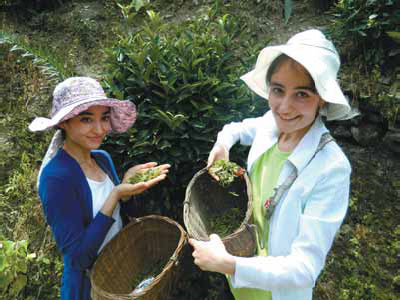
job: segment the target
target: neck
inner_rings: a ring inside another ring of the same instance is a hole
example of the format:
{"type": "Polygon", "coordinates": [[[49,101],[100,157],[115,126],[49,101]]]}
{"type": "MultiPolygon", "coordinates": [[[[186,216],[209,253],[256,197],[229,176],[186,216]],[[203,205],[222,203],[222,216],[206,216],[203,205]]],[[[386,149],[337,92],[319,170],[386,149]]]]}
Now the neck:
{"type": "Polygon", "coordinates": [[[79,165],[88,164],[90,164],[92,161],[90,151],[79,148],[79,149],[72,147],[67,143],[65,143],[63,149],[72,157],[77,161],[79,165]]]}
{"type": "Polygon", "coordinates": [[[283,131],[279,137],[278,144],[279,150],[283,151],[284,152],[289,152],[293,151],[298,144],[304,136],[308,131],[311,126],[311,124],[309,127],[305,128],[300,131],[297,131],[293,133],[284,133],[283,131]]]}

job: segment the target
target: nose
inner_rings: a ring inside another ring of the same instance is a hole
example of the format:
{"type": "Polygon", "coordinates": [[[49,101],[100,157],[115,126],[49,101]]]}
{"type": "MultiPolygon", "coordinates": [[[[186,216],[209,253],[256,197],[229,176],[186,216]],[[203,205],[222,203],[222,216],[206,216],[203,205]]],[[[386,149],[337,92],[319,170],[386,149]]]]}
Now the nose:
{"type": "Polygon", "coordinates": [[[99,135],[104,134],[105,131],[108,131],[108,127],[107,129],[104,123],[100,121],[96,121],[95,123],[94,121],[94,125],[93,129],[95,133],[99,135]]]}
{"type": "Polygon", "coordinates": [[[285,96],[280,99],[278,107],[278,112],[284,114],[282,113],[286,113],[290,112],[291,107],[291,103],[290,98],[289,96],[285,96]]]}

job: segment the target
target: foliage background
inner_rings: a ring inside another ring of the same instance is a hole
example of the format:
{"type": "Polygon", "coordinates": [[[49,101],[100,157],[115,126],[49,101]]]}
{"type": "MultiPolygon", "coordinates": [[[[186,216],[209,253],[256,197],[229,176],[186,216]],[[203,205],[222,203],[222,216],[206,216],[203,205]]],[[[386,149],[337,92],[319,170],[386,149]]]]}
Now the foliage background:
{"type": "MultiPolygon", "coordinates": [[[[8,270],[0,274],[0,299],[53,299],[58,296],[62,262],[42,213],[35,186],[38,168],[52,134],[33,134],[27,131],[27,125],[34,116],[47,114],[55,83],[71,75],[88,75],[100,79],[111,96],[134,99],[139,109],[140,117],[135,127],[125,135],[109,137],[104,146],[113,154],[121,173],[130,164],[152,159],[173,163],[174,168],[168,181],[138,201],[138,214],[159,213],[181,221],[183,195],[186,184],[193,174],[203,166],[219,129],[226,122],[260,114],[267,109],[261,101],[247,90],[237,78],[254,64],[258,50],[270,43],[283,42],[294,33],[316,25],[333,38],[339,49],[344,65],[340,77],[344,89],[354,104],[376,109],[383,121],[383,127],[398,128],[399,91],[399,46],[386,32],[399,32],[399,4],[390,0],[290,1],[169,1],[71,1],[18,1],[0,1],[1,24],[0,49],[1,62],[0,67],[0,241],[14,246],[13,250],[0,252],[0,270],[8,270]],[[10,265],[11,260],[21,262],[10,265]],[[155,12],[149,17],[149,9],[155,12]]],[[[353,164],[352,187],[349,211],[315,289],[314,299],[399,299],[400,277],[398,266],[400,243],[399,209],[400,165],[398,156],[373,145],[360,145],[351,139],[340,139],[340,143],[353,164]]],[[[174,299],[229,299],[224,278],[214,274],[200,272],[191,265],[184,284],[176,289],[174,299]]],[[[232,159],[244,163],[244,149],[234,149],[232,159]]]]}

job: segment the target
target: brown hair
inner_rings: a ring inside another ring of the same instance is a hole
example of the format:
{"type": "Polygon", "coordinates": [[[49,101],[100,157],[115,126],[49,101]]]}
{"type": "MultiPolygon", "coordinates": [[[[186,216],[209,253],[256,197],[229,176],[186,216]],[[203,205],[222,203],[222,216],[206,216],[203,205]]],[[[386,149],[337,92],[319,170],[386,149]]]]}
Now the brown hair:
{"type": "MultiPolygon", "coordinates": [[[[277,72],[281,65],[285,62],[289,60],[301,66],[303,66],[302,65],[292,58],[285,54],[281,54],[275,58],[270,65],[267,71],[266,77],[266,81],[268,85],[269,84],[274,73],[277,72]]],[[[311,86],[315,93],[318,93],[316,89],[314,80],[307,70],[303,67],[311,82],[312,86],[311,86]]]]}

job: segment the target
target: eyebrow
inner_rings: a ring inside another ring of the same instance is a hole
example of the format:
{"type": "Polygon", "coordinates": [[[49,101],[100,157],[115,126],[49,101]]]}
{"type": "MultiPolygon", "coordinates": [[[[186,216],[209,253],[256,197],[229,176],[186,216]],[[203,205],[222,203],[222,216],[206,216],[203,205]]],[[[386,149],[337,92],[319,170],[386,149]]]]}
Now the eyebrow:
{"type": "MultiPolygon", "coordinates": [[[[82,112],[77,115],[87,115],[92,116],[93,114],[93,113],[85,111],[82,112]]],[[[102,113],[102,115],[105,115],[110,114],[110,110],[106,110],[108,111],[102,113]]]]}
{"type": "MultiPolygon", "coordinates": [[[[317,93],[316,89],[311,86],[299,86],[294,88],[297,90],[307,90],[314,93],[317,93]]],[[[271,81],[270,86],[277,86],[283,88],[285,87],[281,84],[276,82],[272,82],[271,81]]]]}

